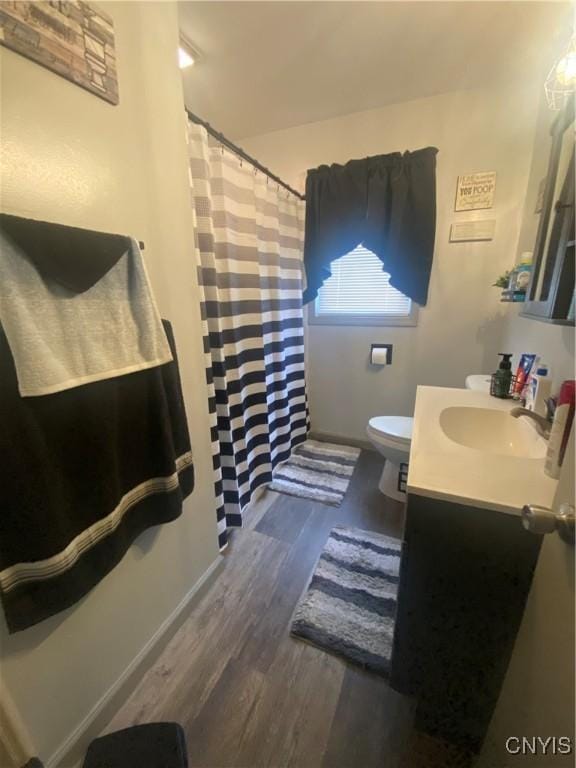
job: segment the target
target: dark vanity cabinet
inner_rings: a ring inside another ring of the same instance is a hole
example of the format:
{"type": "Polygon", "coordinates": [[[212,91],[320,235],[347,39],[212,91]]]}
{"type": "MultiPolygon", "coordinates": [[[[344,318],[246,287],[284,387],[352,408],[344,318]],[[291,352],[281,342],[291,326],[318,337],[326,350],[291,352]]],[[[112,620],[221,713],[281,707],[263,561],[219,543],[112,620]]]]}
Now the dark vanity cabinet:
{"type": "Polygon", "coordinates": [[[416,699],[416,729],[475,752],[479,751],[500,692],[524,610],[541,544],[541,538],[524,530],[519,516],[409,494],[390,679],[393,688],[416,699]]]}
{"type": "Polygon", "coordinates": [[[534,249],[532,278],[522,310],[522,316],[560,324],[574,324],[575,249],[574,184],[575,169],[574,160],[574,99],[572,98],[553,123],[551,131],[552,140],[549,163],[544,187],[540,217],[534,249]]]}

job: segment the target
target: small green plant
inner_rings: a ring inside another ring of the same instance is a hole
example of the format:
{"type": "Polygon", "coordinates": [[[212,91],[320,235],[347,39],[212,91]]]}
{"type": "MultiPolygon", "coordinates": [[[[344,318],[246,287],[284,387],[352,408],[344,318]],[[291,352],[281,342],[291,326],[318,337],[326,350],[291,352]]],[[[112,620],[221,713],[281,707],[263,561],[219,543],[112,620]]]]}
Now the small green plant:
{"type": "Polygon", "coordinates": [[[504,288],[508,287],[511,274],[511,271],[507,271],[499,277],[497,279],[493,285],[495,287],[504,288]]]}

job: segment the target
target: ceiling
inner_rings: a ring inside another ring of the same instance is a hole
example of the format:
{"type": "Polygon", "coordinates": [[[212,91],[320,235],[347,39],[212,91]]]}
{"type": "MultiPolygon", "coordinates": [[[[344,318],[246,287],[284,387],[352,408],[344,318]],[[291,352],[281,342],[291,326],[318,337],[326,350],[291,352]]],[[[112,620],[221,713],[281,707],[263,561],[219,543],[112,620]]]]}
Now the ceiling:
{"type": "Polygon", "coordinates": [[[211,0],[210,2],[179,2],[181,31],[202,55],[196,66],[183,71],[186,106],[233,140],[406,100],[532,76],[553,58],[552,45],[569,38],[570,5],[562,2],[448,2],[440,1],[358,2],[252,2],[211,0]]]}

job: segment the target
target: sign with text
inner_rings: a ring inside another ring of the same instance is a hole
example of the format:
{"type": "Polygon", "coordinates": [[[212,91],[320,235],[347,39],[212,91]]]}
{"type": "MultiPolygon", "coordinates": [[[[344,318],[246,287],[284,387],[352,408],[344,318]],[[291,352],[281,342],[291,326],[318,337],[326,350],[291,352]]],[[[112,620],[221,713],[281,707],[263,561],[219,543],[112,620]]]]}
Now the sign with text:
{"type": "Polygon", "coordinates": [[[458,177],[455,206],[455,211],[465,211],[492,208],[493,204],[496,180],[496,172],[480,172],[482,173],[467,174],[458,177]]]}
{"type": "Polygon", "coordinates": [[[479,220],[477,221],[465,221],[452,223],[450,230],[450,242],[488,241],[494,238],[496,220],[479,220]]]}

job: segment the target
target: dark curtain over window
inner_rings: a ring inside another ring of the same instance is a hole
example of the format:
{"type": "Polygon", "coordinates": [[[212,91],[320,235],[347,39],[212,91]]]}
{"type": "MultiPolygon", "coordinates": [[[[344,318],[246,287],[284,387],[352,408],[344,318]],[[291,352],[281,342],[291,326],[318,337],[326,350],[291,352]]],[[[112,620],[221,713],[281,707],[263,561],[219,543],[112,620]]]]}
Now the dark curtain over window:
{"type": "Polygon", "coordinates": [[[435,238],[436,202],[435,172],[437,148],[429,147],[412,152],[395,153],[351,161],[343,165],[324,165],[308,172],[306,184],[306,207],[304,261],[307,280],[304,303],[313,300],[324,282],[330,275],[330,263],[362,244],[379,257],[390,276],[390,284],[419,304],[426,305],[435,238]]]}

